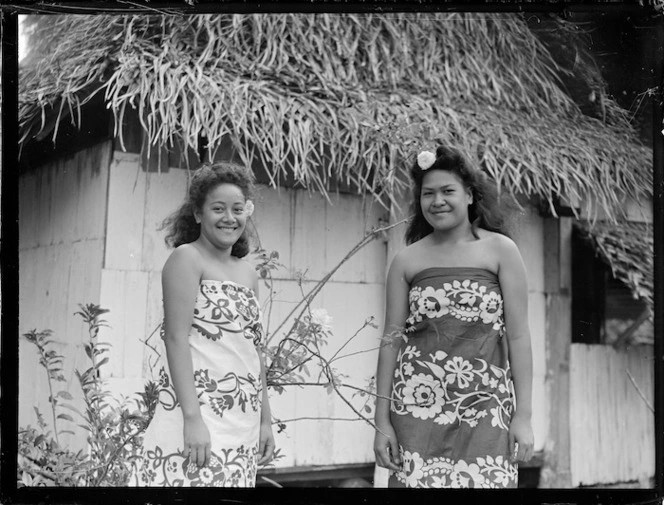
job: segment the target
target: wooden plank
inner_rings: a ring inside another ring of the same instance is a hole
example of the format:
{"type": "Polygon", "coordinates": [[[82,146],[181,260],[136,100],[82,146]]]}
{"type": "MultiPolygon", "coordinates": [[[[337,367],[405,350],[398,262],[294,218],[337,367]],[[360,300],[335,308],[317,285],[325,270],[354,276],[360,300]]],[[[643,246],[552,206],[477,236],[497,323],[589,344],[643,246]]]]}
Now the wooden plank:
{"type": "Polygon", "coordinates": [[[41,179],[38,172],[32,171],[19,177],[18,186],[18,213],[20,232],[20,239],[18,243],[19,252],[39,245],[39,232],[40,228],[39,215],[41,184],[41,179]]]}
{"type": "Polygon", "coordinates": [[[39,203],[38,217],[40,226],[39,233],[39,243],[45,245],[54,244],[55,230],[53,223],[55,216],[51,211],[53,204],[53,200],[56,196],[53,191],[54,169],[52,166],[48,166],[38,172],[39,178],[37,183],[38,189],[36,196],[39,203]]]}
{"type": "Polygon", "coordinates": [[[19,180],[19,216],[21,235],[20,248],[101,237],[103,232],[106,209],[105,205],[110,147],[107,141],[78,152],[65,159],[57,160],[38,169],[21,176],[19,180]]]}
{"type": "Polygon", "coordinates": [[[161,355],[165,356],[165,351],[162,340],[160,335],[159,328],[163,320],[163,310],[161,276],[161,272],[148,272],[147,277],[146,327],[145,336],[138,337],[147,342],[142,348],[142,376],[147,379],[154,379],[158,378],[158,371],[156,368],[156,361],[161,355]]]}
{"type": "MultiPolygon", "coordinates": [[[[327,205],[325,215],[326,241],[325,245],[327,257],[326,266],[326,271],[330,271],[363,239],[368,231],[379,226],[379,218],[382,217],[377,204],[371,205],[368,199],[363,201],[360,196],[339,194],[331,196],[332,203],[327,205]]],[[[373,283],[380,283],[384,281],[386,254],[384,242],[379,239],[371,242],[347,261],[337,272],[334,277],[336,281],[373,283]]]]}
{"type": "Polygon", "coordinates": [[[77,188],[73,202],[75,206],[74,212],[75,216],[74,221],[71,223],[75,240],[84,240],[92,238],[103,238],[105,230],[106,210],[107,210],[106,201],[110,161],[113,144],[109,141],[102,143],[76,155],[75,177],[76,181],[71,186],[77,188]]]}
{"type": "Polygon", "coordinates": [[[263,485],[269,487],[267,482],[261,482],[261,477],[264,476],[281,483],[296,482],[301,483],[304,481],[312,482],[326,480],[356,479],[359,477],[370,481],[373,470],[373,465],[363,464],[347,464],[342,465],[323,465],[309,466],[305,468],[301,467],[267,468],[258,470],[257,485],[263,485]]]}
{"type": "Polygon", "coordinates": [[[295,417],[312,417],[314,420],[304,420],[294,423],[294,466],[303,466],[336,463],[330,456],[333,450],[334,440],[332,423],[318,418],[331,417],[335,414],[332,408],[333,398],[321,388],[315,387],[297,389],[295,407],[291,414],[295,417]]]}
{"type": "Polygon", "coordinates": [[[148,173],[146,177],[146,184],[141,256],[141,271],[160,271],[172,250],[167,247],[164,241],[167,231],[159,229],[163,221],[180,207],[186,198],[188,174],[186,170],[174,169],[166,173],[148,173]]]}
{"type": "Polygon", "coordinates": [[[618,351],[609,346],[597,345],[573,344],[571,348],[570,379],[575,386],[571,390],[570,408],[571,412],[571,465],[573,486],[608,484],[635,481],[646,481],[654,475],[655,465],[654,442],[654,416],[640,396],[628,376],[627,371],[631,374],[646,398],[653,404],[653,393],[652,346],[633,347],[618,351]],[[597,456],[589,459],[589,453],[597,456]]]}
{"type": "MultiPolygon", "coordinates": [[[[561,253],[559,256],[559,263],[560,267],[558,272],[559,278],[560,293],[571,298],[572,280],[572,238],[573,218],[559,218],[559,246],[561,253]]],[[[571,307],[570,312],[571,315],[571,307]]]]}
{"type": "Polygon", "coordinates": [[[79,345],[88,341],[88,329],[79,316],[74,316],[73,313],[79,310],[79,304],[84,305],[92,303],[99,304],[100,298],[101,274],[103,259],[103,246],[104,242],[102,238],[97,238],[71,244],[71,258],[67,269],[68,281],[68,290],[62,294],[67,303],[69,316],[66,331],[71,337],[70,344],[79,345]]]}
{"type": "Polygon", "coordinates": [[[544,287],[545,293],[558,293],[560,290],[560,262],[561,258],[560,243],[560,233],[558,220],[553,218],[546,218],[543,223],[544,229],[543,243],[544,257],[544,287]]]}
{"type": "MultiPolygon", "coordinates": [[[[403,224],[394,228],[387,232],[387,252],[385,276],[392,260],[397,252],[404,248],[406,244],[404,236],[407,228],[407,224],[403,224]]],[[[402,196],[396,203],[391,205],[389,212],[389,221],[391,225],[409,217],[410,213],[409,209],[410,199],[410,194],[402,196]]]]}
{"type": "Polygon", "coordinates": [[[328,235],[326,213],[329,207],[321,195],[310,195],[301,191],[296,191],[294,197],[291,208],[291,270],[296,271],[306,271],[306,278],[310,280],[320,280],[328,271],[328,247],[331,239],[328,235]]]}
{"type": "Polygon", "coordinates": [[[119,377],[124,378],[140,376],[143,363],[143,344],[139,341],[146,337],[146,313],[148,274],[144,272],[105,269],[101,273],[100,305],[111,311],[105,316],[111,328],[106,328],[100,334],[100,340],[111,343],[112,346],[108,354],[109,362],[104,372],[103,377],[119,377]]]}
{"type": "Polygon", "coordinates": [[[526,267],[529,292],[528,298],[529,325],[531,333],[531,339],[533,366],[532,422],[535,440],[535,451],[543,451],[549,426],[549,401],[546,380],[546,307],[544,269],[544,225],[543,218],[531,207],[527,207],[516,215],[513,221],[513,237],[522,255],[526,267]]]}
{"type": "MultiPolygon", "coordinates": [[[[378,328],[366,327],[342,349],[338,356],[348,355],[358,353],[335,361],[332,365],[339,373],[346,376],[343,380],[353,386],[365,388],[375,374],[382,330],[382,321],[384,309],[384,284],[358,284],[354,285],[332,283],[325,292],[321,303],[333,316],[334,337],[324,355],[330,357],[357,333],[369,317],[373,316],[378,328]]],[[[333,440],[331,456],[334,463],[368,463],[374,461],[373,448],[374,429],[364,421],[339,421],[332,423],[332,434],[333,440]]],[[[356,417],[355,413],[335,394],[332,412],[335,417],[356,417]]],[[[366,400],[359,396],[353,396],[354,391],[343,387],[341,391],[357,410],[362,410],[366,400]]],[[[363,415],[373,418],[373,411],[363,415]]]]}
{"type": "Polygon", "coordinates": [[[280,257],[279,261],[287,268],[274,273],[277,278],[289,278],[292,265],[291,236],[291,207],[294,191],[289,189],[276,189],[260,185],[258,189],[255,205],[255,211],[252,221],[255,225],[257,241],[266,250],[279,252],[280,257]]]}
{"type": "Polygon", "coordinates": [[[138,156],[134,154],[128,154],[115,151],[110,169],[108,196],[108,208],[106,234],[105,268],[117,270],[140,270],[142,261],[143,236],[145,204],[146,174],[140,169],[138,156]]]}
{"type": "Polygon", "coordinates": [[[544,463],[541,471],[540,486],[544,488],[562,488],[571,486],[570,459],[570,410],[569,350],[571,343],[571,298],[568,290],[564,289],[561,280],[568,274],[560,272],[572,254],[568,235],[572,228],[563,222],[570,218],[546,218],[544,222],[544,285],[546,297],[546,380],[548,394],[550,418],[547,441],[544,448],[544,463]]]}
{"type": "Polygon", "coordinates": [[[513,229],[513,238],[521,253],[526,267],[529,291],[532,292],[544,292],[544,277],[544,229],[543,218],[536,213],[532,208],[528,207],[514,217],[513,229]]]}
{"type": "MultiPolygon", "coordinates": [[[[80,366],[80,341],[83,330],[74,313],[77,307],[70,303],[67,294],[69,290],[69,268],[73,261],[72,247],[68,244],[56,244],[22,251],[19,272],[19,333],[22,334],[32,329],[39,331],[51,328],[53,342],[51,349],[63,356],[63,372],[66,382],[54,383],[55,390],[68,389],[75,398],[74,405],[82,406],[80,390],[74,375],[74,369],[80,366]]],[[[44,416],[47,423],[51,426],[51,408],[48,400],[49,392],[46,371],[39,363],[36,347],[20,339],[19,348],[19,425],[37,425],[36,415],[33,407],[37,407],[44,416]]],[[[74,427],[66,426],[78,432],[76,437],[64,437],[62,442],[66,441],[76,450],[84,446],[85,437],[82,431],[74,427]]],[[[65,426],[61,423],[57,426],[61,429],[65,426]]]]}
{"type": "Polygon", "coordinates": [[[76,218],[76,209],[77,189],[75,185],[75,177],[76,167],[78,160],[76,155],[58,160],[54,165],[52,169],[52,175],[50,188],[52,193],[50,201],[51,205],[48,211],[51,216],[51,223],[53,234],[52,243],[64,242],[70,242],[74,240],[73,229],[73,224],[76,218]]]}

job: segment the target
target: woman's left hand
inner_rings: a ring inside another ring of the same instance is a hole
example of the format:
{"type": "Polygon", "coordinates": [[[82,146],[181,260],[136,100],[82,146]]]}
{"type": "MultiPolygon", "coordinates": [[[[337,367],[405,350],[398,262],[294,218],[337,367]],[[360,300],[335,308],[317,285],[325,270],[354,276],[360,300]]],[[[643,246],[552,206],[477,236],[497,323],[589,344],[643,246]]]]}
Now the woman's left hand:
{"type": "Polygon", "coordinates": [[[259,456],[258,465],[264,465],[269,463],[273,458],[275,447],[274,437],[272,431],[271,423],[267,422],[262,422],[260,427],[259,450],[259,456]]]}
{"type": "Polygon", "coordinates": [[[534,437],[531,425],[530,419],[524,416],[519,416],[517,411],[511,422],[509,432],[509,445],[512,462],[520,461],[525,462],[531,459],[533,454],[534,441],[534,437]],[[518,444],[518,453],[516,450],[515,444],[518,444]]]}

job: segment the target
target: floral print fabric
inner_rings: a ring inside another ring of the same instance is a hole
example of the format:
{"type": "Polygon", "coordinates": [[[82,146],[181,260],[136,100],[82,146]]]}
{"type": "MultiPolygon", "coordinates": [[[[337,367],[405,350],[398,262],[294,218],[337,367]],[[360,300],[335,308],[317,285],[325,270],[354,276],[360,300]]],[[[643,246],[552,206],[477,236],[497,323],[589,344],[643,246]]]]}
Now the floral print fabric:
{"type": "Polygon", "coordinates": [[[389,483],[390,487],[517,487],[517,465],[510,462],[508,430],[514,408],[514,395],[506,343],[502,296],[496,275],[487,270],[475,268],[427,268],[413,278],[409,295],[410,314],[406,322],[405,334],[407,338],[399,350],[393,382],[393,401],[391,405],[391,419],[397,435],[403,462],[401,471],[392,473],[389,483]]]}
{"type": "Polygon", "coordinates": [[[159,402],[153,419],[144,435],[143,451],[134,479],[137,486],[190,486],[253,487],[255,483],[260,426],[261,394],[262,389],[259,358],[257,347],[262,345],[263,334],[260,318],[260,308],[252,290],[231,281],[201,280],[189,340],[194,372],[193,381],[197,392],[202,415],[211,436],[211,461],[207,466],[198,468],[183,451],[183,419],[173,386],[164,352],[159,373],[159,402]]]}

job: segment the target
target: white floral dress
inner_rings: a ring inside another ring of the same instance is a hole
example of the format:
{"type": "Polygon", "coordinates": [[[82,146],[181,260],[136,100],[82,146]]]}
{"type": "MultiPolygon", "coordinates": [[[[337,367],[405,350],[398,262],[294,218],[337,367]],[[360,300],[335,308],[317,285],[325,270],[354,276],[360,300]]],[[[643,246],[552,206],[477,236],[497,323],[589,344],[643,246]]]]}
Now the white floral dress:
{"type": "Polygon", "coordinates": [[[510,462],[508,430],[514,407],[514,393],[509,362],[503,315],[503,301],[497,277],[492,271],[476,268],[426,268],[413,278],[409,295],[410,314],[406,322],[407,342],[403,342],[398,354],[393,383],[394,400],[391,405],[391,418],[401,450],[402,470],[391,474],[389,481],[390,487],[425,487],[496,488],[517,486],[517,465],[510,462]]]}
{"type": "Polygon", "coordinates": [[[139,461],[134,477],[134,484],[140,486],[190,486],[255,487],[260,427],[261,395],[262,388],[258,348],[262,343],[263,335],[259,305],[251,289],[231,281],[202,280],[199,287],[189,339],[194,373],[193,377],[202,415],[211,436],[211,461],[207,466],[198,468],[183,451],[183,425],[182,412],[174,391],[165,354],[161,358],[159,403],[154,416],[144,435],[142,457],[139,461]]]}

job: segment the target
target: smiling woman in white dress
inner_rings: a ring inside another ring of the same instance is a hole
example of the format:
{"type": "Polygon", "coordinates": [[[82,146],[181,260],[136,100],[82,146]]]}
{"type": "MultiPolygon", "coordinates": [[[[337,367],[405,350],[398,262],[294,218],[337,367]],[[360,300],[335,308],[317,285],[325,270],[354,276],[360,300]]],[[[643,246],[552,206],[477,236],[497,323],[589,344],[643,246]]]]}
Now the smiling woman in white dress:
{"type": "Polygon", "coordinates": [[[269,462],[273,456],[274,446],[262,353],[263,333],[257,296],[258,278],[254,268],[242,259],[250,251],[244,227],[254,208],[251,199],[253,185],[251,173],[242,167],[221,163],[203,165],[193,174],[186,202],[164,223],[168,231],[166,243],[175,248],[162,270],[164,320],[161,331],[166,357],[159,366],[160,383],[159,404],[144,437],[142,456],[138,462],[133,482],[139,486],[255,486],[257,466],[269,462]]]}

